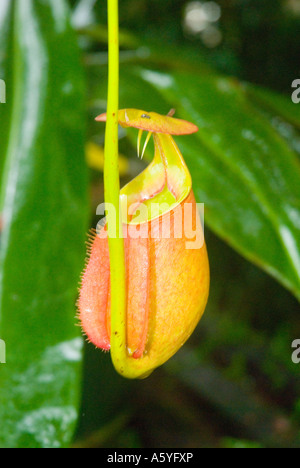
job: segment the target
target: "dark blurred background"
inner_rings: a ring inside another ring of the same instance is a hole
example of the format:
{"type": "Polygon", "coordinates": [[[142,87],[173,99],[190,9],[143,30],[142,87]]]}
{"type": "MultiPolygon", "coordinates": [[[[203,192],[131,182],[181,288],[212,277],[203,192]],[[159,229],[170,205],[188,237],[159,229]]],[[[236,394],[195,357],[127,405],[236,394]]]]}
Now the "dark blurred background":
{"type": "MultiPolygon", "coordinates": [[[[145,43],[149,41],[166,46],[184,48],[187,55],[200,54],[209,63],[221,70],[247,80],[289,93],[290,84],[300,71],[299,61],[300,47],[300,2],[296,0],[224,0],[204,2],[179,0],[120,0],[120,27],[137,36],[145,43]]],[[[94,5],[92,14],[81,14],[84,10],[84,2],[75,19],[84,23],[87,18],[94,17],[99,24],[106,25],[106,2],[85,1],[87,8],[94,5]]],[[[70,3],[74,6],[78,3],[74,0],[70,3]]]]}
{"type": "MultiPolygon", "coordinates": [[[[237,447],[299,446],[300,416],[300,386],[299,367],[291,362],[291,342],[300,336],[299,304],[293,296],[267,275],[241,257],[206,228],[206,237],[210,256],[212,283],[210,301],[204,317],[192,338],[179,354],[145,381],[127,382],[118,377],[112,368],[109,355],[105,355],[86,344],[84,392],[76,445],[86,447],[237,447]]],[[[147,53],[148,44],[159,53],[160,47],[172,51],[174,60],[200,61],[217,71],[291,95],[291,81],[300,76],[299,62],[300,52],[300,0],[222,0],[206,2],[179,0],[120,0],[121,48],[121,62],[130,59],[130,44],[139,45],[139,54],[147,53]]],[[[75,9],[74,18],[85,59],[89,64],[93,60],[106,66],[106,2],[87,1],[71,2],[75,9]]],[[[100,189],[102,176],[99,172],[91,170],[91,219],[97,204],[102,201],[103,195],[100,189]]],[[[123,184],[142,168],[133,160],[130,173],[125,170],[123,184]]],[[[88,72],[90,100],[95,99],[91,90],[98,74],[88,72]]],[[[90,123],[89,133],[93,137],[98,130],[90,123]]],[[[125,146],[123,151],[135,158],[134,152],[125,146]]]]}

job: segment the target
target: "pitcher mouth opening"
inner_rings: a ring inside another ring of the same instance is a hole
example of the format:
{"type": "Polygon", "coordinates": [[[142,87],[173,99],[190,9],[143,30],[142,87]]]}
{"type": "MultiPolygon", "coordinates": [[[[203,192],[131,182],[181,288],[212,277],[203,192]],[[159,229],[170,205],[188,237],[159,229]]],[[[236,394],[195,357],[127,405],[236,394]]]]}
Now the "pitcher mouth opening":
{"type": "Polygon", "coordinates": [[[188,169],[176,144],[170,135],[160,134],[153,134],[155,148],[155,152],[153,161],[137,178],[132,181],[121,190],[121,211],[124,224],[140,224],[154,220],[173,210],[185,200],[190,194],[192,187],[192,180],[188,169]]]}

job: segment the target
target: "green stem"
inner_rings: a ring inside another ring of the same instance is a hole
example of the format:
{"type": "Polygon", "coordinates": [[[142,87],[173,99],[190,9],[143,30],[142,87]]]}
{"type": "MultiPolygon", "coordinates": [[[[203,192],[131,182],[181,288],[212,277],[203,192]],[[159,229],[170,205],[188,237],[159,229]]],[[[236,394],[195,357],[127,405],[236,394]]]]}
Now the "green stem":
{"type": "Polygon", "coordinates": [[[119,31],[118,0],[108,0],[109,59],[109,67],[107,117],[105,143],[104,181],[105,191],[105,202],[110,209],[107,209],[107,219],[110,261],[111,295],[111,355],[113,363],[117,372],[125,377],[130,379],[139,378],[144,378],[152,372],[148,370],[147,363],[149,358],[133,359],[127,354],[127,331],[126,327],[127,307],[125,256],[122,222],[120,214],[120,187],[118,157],[118,118],[119,96],[119,31]]]}
{"type": "Polygon", "coordinates": [[[120,374],[124,373],[124,363],[127,357],[126,342],[126,293],[124,240],[122,234],[122,222],[120,218],[120,187],[118,157],[118,118],[119,96],[119,27],[118,0],[108,0],[109,57],[108,101],[107,106],[107,118],[105,144],[104,182],[105,188],[105,204],[113,205],[114,209],[107,209],[107,219],[109,243],[111,282],[111,354],[114,365],[116,369],[120,374]]]}

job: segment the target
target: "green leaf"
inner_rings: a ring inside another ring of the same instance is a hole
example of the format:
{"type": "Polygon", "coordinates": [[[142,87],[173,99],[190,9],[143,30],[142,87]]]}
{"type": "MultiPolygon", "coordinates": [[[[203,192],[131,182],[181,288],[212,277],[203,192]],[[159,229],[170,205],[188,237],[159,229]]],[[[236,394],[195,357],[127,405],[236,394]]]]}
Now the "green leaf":
{"type": "MultiPolygon", "coordinates": [[[[276,116],[276,115],[280,116],[298,129],[300,129],[300,104],[293,103],[292,98],[288,99],[287,97],[270,90],[248,84],[245,87],[245,88],[250,98],[252,99],[262,107],[268,109],[276,116]]],[[[295,89],[291,89],[291,95],[295,89]]]]}
{"type": "MultiPolygon", "coordinates": [[[[272,123],[261,107],[248,95],[248,91],[237,80],[216,75],[206,70],[196,72],[178,71],[165,72],[134,66],[129,67],[124,65],[121,73],[120,107],[134,107],[166,114],[171,108],[175,108],[177,117],[186,119],[198,125],[200,131],[195,135],[176,138],[191,172],[197,201],[205,203],[205,221],[208,226],[242,255],[269,273],[300,299],[300,169],[298,157],[293,148],[293,142],[286,139],[272,123]]],[[[97,92],[104,99],[105,91],[98,88],[97,92]]]]}
{"type": "Polygon", "coordinates": [[[268,118],[271,124],[288,143],[291,148],[299,155],[300,153],[300,104],[293,103],[292,99],[269,90],[248,84],[245,84],[245,89],[250,100],[256,104],[264,115],[264,116],[268,118]]]}
{"type": "Polygon", "coordinates": [[[69,445],[77,420],[81,374],[82,340],[75,318],[78,281],[85,253],[84,241],[87,224],[87,177],[84,159],[84,81],[76,39],[69,23],[69,11],[64,0],[24,0],[13,2],[9,0],[1,3],[0,24],[11,25],[1,30],[0,70],[8,81],[7,104],[1,106],[1,127],[5,129],[5,142],[0,143],[1,157],[4,167],[1,176],[0,205],[3,223],[0,247],[0,337],[6,342],[7,364],[0,366],[0,447],[63,447],[69,445]]]}
{"type": "MultiPolygon", "coordinates": [[[[12,52],[12,42],[10,32],[12,25],[12,2],[9,0],[5,0],[1,3],[0,12],[0,45],[1,43],[0,52],[0,79],[4,80],[6,88],[6,99],[10,99],[12,85],[12,63],[9,59],[12,52]]],[[[0,146],[0,181],[4,165],[6,149],[7,149],[10,120],[11,105],[0,104],[1,131],[0,146]]]]}
{"type": "Polygon", "coordinates": [[[183,99],[177,98],[175,104],[181,114],[195,122],[199,127],[199,133],[188,141],[184,140],[182,148],[194,178],[194,185],[198,199],[206,203],[206,218],[210,226],[224,239],[244,256],[267,271],[300,298],[300,168],[297,156],[290,146],[253,105],[249,101],[242,88],[235,80],[208,76],[203,76],[199,86],[197,79],[189,79],[187,87],[187,76],[178,74],[173,77],[175,81],[173,98],[182,95],[183,99]]]}

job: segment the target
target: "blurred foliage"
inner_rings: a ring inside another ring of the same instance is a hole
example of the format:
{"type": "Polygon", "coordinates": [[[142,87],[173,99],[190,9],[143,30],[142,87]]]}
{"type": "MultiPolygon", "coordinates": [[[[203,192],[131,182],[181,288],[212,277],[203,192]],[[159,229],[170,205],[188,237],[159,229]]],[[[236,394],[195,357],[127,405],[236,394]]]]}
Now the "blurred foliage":
{"type": "MultiPolygon", "coordinates": [[[[184,49],[184,54],[198,60],[200,55],[209,63],[221,70],[247,80],[289,93],[291,83],[299,73],[298,58],[300,54],[300,35],[299,26],[300,10],[298,0],[218,0],[217,4],[221,6],[222,14],[217,26],[222,31],[222,41],[217,47],[209,48],[204,44],[200,37],[187,35],[182,26],[185,6],[190,3],[186,0],[151,0],[120,0],[120,21],[121,27],[134,34],[145,43],[154,41],[160,46],[169,46],[184,49]]],[[[106,26],[106,10],[104,2],[99,2],[93,10],[95,19],[101,26],[106,26]]],[[[80,2],[87,6],[96,3],[92,0],[80,2]]],[[[71,0],[72,5],[77,4],[76,0],[71,0]]]]}
{"type": "Polygon", "coordinates": [[[45,2],[28,1],[13,2],[9,0],[1,3],[1,21],[8,26],[0,29],[1,67],[6,70],[7,90],[7,104],[0,107],[0,117],[4,132],[1,136],[1,162],[0,211],[2,216],[0,250],[0,337],[6,341],[7,363],[0,368],[0,447],[13,447],[56,448],[69,445],[77,421],[80,392],[83,341],[79,330],[74,326],[75,306],[79,273],[84,264],[84,245],[88,211],[86,191],[87,185],[87,171],[84,160],[84,81],[76,37],[70,25],[67,3],[61,1],[58,13],[56,0],[45,2]],[[67,55],[68,67],[62,66],[67,55]]]}
{"type": "MultiPolygon", "coordinates": [[[[299,154],[300,150],[300,108],[290,102],[291,83],[297,77],[300,37],[300,2],[296,0],[217,0],[222,16],[195,35],[184,26],[185,11],[192,3],[186,0],[120,0],[121,42],[121,105],[166,113],[175,106],[178,116],[198,123],[199,135],[177,139],[192,173],[197,199],[206,204],[206,238],[210,255],[212,284],[210,301],[204,318],[189,342],[174,358],[145,381],[129,382],[116,375],[108,356],[86,343],[83,373],[81,409],[74,447],[154,447],[161,448],[218,447],[231,448],[300,447],[300,388],[299,367],[291,361],[291,342],[300,336],[299,302],[300,292],[299,244],[300,196],[299,154]]],[[[75,291],[83,259],[81,243],[85,224],[85,173],[82,132],[87,121],[86,160],[90,168],[90,224],[94,228],[96,207],[104,199],[102,178],[104,127],[94,122],[94,117],[106,109],[107,49],[106,3],[93,0],[70,0],[73,25],[77,32],[87,84],[85,123],[75,103],[82,103],[83,91],[74,35],[68,27],[56,37],[48,24],[43,29],[43,41],[49,41],[49,57],[57,72],[42,67],[48,87],[41,82],[38,90],[60,89],[68,75],[74,91],[67,101],[59,94],[51,98],[43,93],[52,129],[51,140],[47,138],[46,119],[36,126],[35,131],[42,131],[42,145],[30,150],[24,160],[40,170],[35,180],[47,185],[39,203],[45,203],[50,195],[54,202],[43,210],[37,208],[39,182],[16,185],[21,194],[34,193],[24,211],[13,213],[15,236],[10,237],[11,266],[20,255],[29,266],[29,294],[23,296],[31,313],[29,321],[42,314],[34,329],[29,327],[23,349],[27,352],[30,343],[35,342],[36,380],[41,382],[48,357],[40,342],[47,348],[49,337],[52,345],[77,334],[70,321],[63,326],[60,318],[75,315],[75,291]],[[48,238],[29,238],[21,252],[15,234],[30,220],[32,232],[46,217],[53,228],[48,238]],[[39,271],[33,276],[35,256],[25,254],[35,251],[44,267],[55,250],[49,271],[47,289],[40,288],[39,271]],[[65,253],[65,237],[58,230],[58,226],[73,234],[73,242],[65,253]],[[57,287],[69,291],[66,302],[60,301],[57,287]],[[56,269],[60,271],[60,283],[54,281],[56,269]],[[56,47],[59,39],[65,47],[56,47]],[[46,293],[44,302],[37,300],[46,293]],[[49,333],[49,317],[53,316],[49,333]]],[[[6,367],[11,374],[8,378],[1,369],[3,379],[19,378],[18,394],[11,414],[11,401],[2,412],[2,420],[11,422],[5,445],[38,446],[36,431],[43,431],[44,439],[40,445],[67,445],[74,420],[64,438],[51,420],[39,420],[35,405],[40,404],[49,409],[59,394],[69,398],[76,412],[76,395],[80,390],[77,366],[71,382],[67,362],[54,363],[47,373],[56,382],[57,376],[66,375],[65,386],[58,387],[28,399],[33,371],[27,373],[22,360],[16,368],[6,367]],[[14,429],[16,416],[26,422],[28,434],[22,439],[14,429]],[[45,440],[51,434],[51,442],[45,440]]],[[[20,83],[24,72],[20,55],[15,55],[15,44],[8,40],[12,24],[0,17],[2,39],[0,54],[0,74],[9,82],[18,69],[20,83]]],[[[120,134],[121,172],[123,185],[142,170],[146,163],[136,159],[136,132],[122,130],[120,134]]],[[[1,300],[0,337],[7,329],[21,335],[23,328],[22,311],[1,300]],[[9,327],[9,317],[16,317],[9,327]]],[[[6,267],[6,302],[13,297],[13,281],[23,283],[15,269],[6,267]]],[[[4,134],[8,136],[12,111],[21,118],[11,106],[1,106],[4,134]]],[[[34,1],[40,11],[35,21],[45,21],[45,4],[53,5],[63,0],[34,1]]],[[[1,141],[0,175],[7,161],[7,141],[1,141]]],[[[29,26],[14,29],[14,33],[21,41],[29,26]]],[[[150,144],[145,158],[151,159],[150,144]]],[[[21,351],[19,345],[15,352],[15,360],[21,351]]],[[[28,60],[38,60],[28,53],[28,60]]],[[[2,237],[0,251],[4,252],[2,237]]]]}

